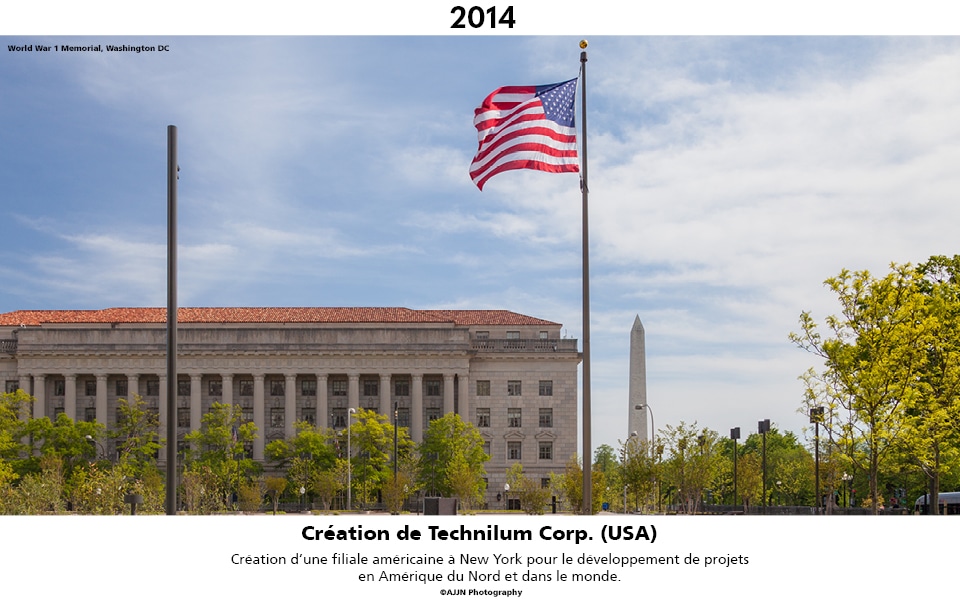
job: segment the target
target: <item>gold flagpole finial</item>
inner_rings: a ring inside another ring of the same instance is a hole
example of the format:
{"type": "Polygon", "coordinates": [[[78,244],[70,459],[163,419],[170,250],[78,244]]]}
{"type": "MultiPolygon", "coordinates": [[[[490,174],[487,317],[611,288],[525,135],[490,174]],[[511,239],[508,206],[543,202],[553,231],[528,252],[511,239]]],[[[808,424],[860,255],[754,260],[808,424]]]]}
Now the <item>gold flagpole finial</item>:
{"type": "Polygon", "coordinates": [[[579,47],[582,49],[586,49],[588,45],[588,41],[586,39],[582,39],[579,43],[579,47]]]}

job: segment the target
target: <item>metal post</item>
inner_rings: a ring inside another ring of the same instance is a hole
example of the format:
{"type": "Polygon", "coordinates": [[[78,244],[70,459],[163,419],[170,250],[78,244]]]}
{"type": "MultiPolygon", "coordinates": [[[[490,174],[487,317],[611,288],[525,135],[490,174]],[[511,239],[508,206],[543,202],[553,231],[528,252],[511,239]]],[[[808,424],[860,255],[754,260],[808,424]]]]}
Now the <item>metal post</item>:
{"type": "Polygon", "coordinates": [[[352,464],[351,441],[351,433],[352,415],[356,412],[354,408],[349,408],[348,411],[347,430],[348,444],[347,460],[348,474],[347,501],[347,509],[348,511],[352,510],[352,464]]]}
{"type": "Polygon", "coordinates": [[[590,368],[590,321],[589,298],[589,246],[587,164],[586,82],[587,42],[583,40],[579,43],[582,50],[580,55],[581,69],[581,108],[582,130],[581,181],[582,203],[582,276],[583,361],[582,402],[583,486],[583,514],[592,514],[592,459],[591,436],[591,404],[590,391],[591,387],[590,368]]]}
{"type": "Polygon", "coordinates": [[[762,505],[764,510],[765,515],[768,504],[767,493],[767,470],[766,447],[766,435],[770,427],[770,423],[769,419],[766,419],[758,422],[758,431],[762,436],[762,485],[763,501],[762,505]]]}
{"type": "Polygon", "coordinates": [[[733,462],[734,468],[733,477],[734,485],[733,504],[738,506],[737,469],[737,441],[740,436],[740,427],[731,428],[730,433],[730,438],[734,441],[733,456],[733,462]]]}
{"type": "Polygon", "coordinates": [[[821,509],[820,479],[819,466],[819,425],[823,418],[824,411],[824,407],[815,407],[810,409],[810,421],[815,424],[815,512],[820,515],[821,509]]]}
{"type": "Polygon", "coordinates": [[[168,136],[167,186],[168,192],[168,225],[167,248],[168,265],[167,294],[167,351],[166,429],[167,449],[166,495],[165,502],[167,515],[175,515],[177,506],[176,472],[177,466],[176,441],[177,341],[177,186],[179,169],[177,155],[177,126],[170,125],[167,130],[168,136]]]}

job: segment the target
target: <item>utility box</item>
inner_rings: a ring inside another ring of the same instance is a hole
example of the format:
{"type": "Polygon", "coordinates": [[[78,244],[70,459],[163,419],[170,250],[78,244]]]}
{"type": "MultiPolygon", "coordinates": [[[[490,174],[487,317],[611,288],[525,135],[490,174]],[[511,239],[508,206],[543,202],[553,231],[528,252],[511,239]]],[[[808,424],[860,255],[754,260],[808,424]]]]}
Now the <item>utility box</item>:
{"type": "Polygon", "coordinates": [[[427,497],[424,500],[424,515],[457,515],[457,498],[427,497]]]}

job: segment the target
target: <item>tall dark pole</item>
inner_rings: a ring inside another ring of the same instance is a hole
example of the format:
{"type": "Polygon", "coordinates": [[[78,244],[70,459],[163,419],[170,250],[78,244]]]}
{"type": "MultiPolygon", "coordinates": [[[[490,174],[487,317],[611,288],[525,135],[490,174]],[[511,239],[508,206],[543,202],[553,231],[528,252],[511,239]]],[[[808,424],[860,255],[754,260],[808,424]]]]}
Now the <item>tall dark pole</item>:
{"type": "Polygon", "coordinates": [[[177,442],[176,438],[177,344],[177,205],[178,162],[177,155],[177,126],[170,125],[167,130],[168,148],[167,182],[168,196],[168,226],[167,249],[168,264],[167,295],[167,379],[166,402],[166,436],[167,442],[166,455],[167,461],[166,484],[166,515],[175,515],[177,506],[176,474],[177,464],[177,442]]]}
{"type": "Polygon", "coordinates": [[[398,402],[395,400],[394,407],[394,470],[394,485],[397,486],[398,468],[398,402]]]}
{"type": "Polygon", "coordinates": [[[582,427],[583,461],[583,505],[582,510],[583,514],[592,514],[592,458],[591,435],[590,322],[589,299],[589,251],[587,154],[586,83],[587,41],[583,40],[579,43],[582,50],[580,55],[581,69],[580,75],[581,93],[582,146],[581,163],[582,224],[582,288],[583,350],[582,413],[583,423],[582,427]]]}
{"type": "Polygon", "coordinates": [[[766,419],[758,422],[758,431],[762,436],[762,475],[763,513],[766,514],[768,505],[767,492],[767,470],[766,447],[766,435],[770,427],[770,423],[769,419],[766,419]]]}
{"type": "Polygon", "coordinates": [[[820,407],[811,408],[810,413],[810,421],[815,424],[815,511],[818,515],[821,511],[820,477],[819,468],[819,425],[823,418],[824,409],[821,405],[820,407]]]}
{"type": "Polygon", "coordinates": [[[733,481],[734,485],[733,496],[733,504],[737,506],[738,502],[737,461],[737,441],[740,436],[740,427],[731,428],[730,433],[730,438],[734,441],[733,454],[733,481]]]}

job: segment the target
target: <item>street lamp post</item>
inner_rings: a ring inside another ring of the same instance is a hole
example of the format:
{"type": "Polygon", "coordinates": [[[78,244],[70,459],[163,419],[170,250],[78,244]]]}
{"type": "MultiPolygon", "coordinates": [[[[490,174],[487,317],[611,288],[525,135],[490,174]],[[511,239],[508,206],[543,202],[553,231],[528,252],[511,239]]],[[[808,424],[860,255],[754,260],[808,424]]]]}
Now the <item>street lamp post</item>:
{"type": "Polygon", "coordinates": [[[348,446],[347,459],[348,475],[347,498],[347,509],[348,511],[352,510],[352,470],[351,437],[351,433],[352,415],[356,413],[356,409],[350,407],[348,410],[347,428],[348,446]]]}
{"type": "Polygon", "coordinates": [[[101,443],[91,435],[87,434],[85,438],[91,445],[95,445],[94,450],[96,460],[105,459],[107,455],[105,449],[101,443]],[[99,454],[97,453],[97,449],[99,449],[99,454]]]}
{"type": "MultiPolygon", "coordinates": [[[[844,499],[843,503],[845,508],[849,508],[847,490],[848,487],[853,478],[853,476],[845,472],[844,472],[841,477],[843,484],[844,499]]],[[[851,492],[849,500],[852,501],[852,492],[851,492]]]]}
{"type": "Polygon", "coordinates": [[[821,503],[820,487],[819,456],[819,424],[823,421],[824,408],[821,406],[811,408],[809,414],[810,418],[810,422],[815,424],[815,513],[819,514],[822,510],[821,503]]]}
{"type": "Polygon", "coordinates": [[[394,470],[394,484],[396,487],[398,474],[398,411],[399,403],[395,400],[394,407],[394,470]]]}
{"type": "MultiPolygon", "coordinates": [[[[650,451],[652,464],[655,468],[657,462],[656,449],[656,433],[654,412],[648,403],[641,405],[641,406],[650,413],[651,426],[650,451]]],[[[655,479],[652,483],[653,490],[656,490],[659,482],[655,479]]],[[[660,493],[656,492],[657,500],[657,509],[659,512],[660,493]]]]}
{"type": "Polygon", "coordinates": [[[769,503],[767,496],[767,469],[766,446],[766,435],[770,428],[770,419],[766,419],[758,422],[758,431],[762,436],[762,486],[763,500],[764,514],[767,512],[766,509],[769,503]]]}
{"type": "Polygon", "coordinates": [[[734,505],[738,505],[737,460],[738,449],[737,448],[737,441],[740,437],[740,427],[730,428],[730,439],[732,439],[734,443],[733,454],[733,481],[734,485],[733,502],[734,505]]]}

